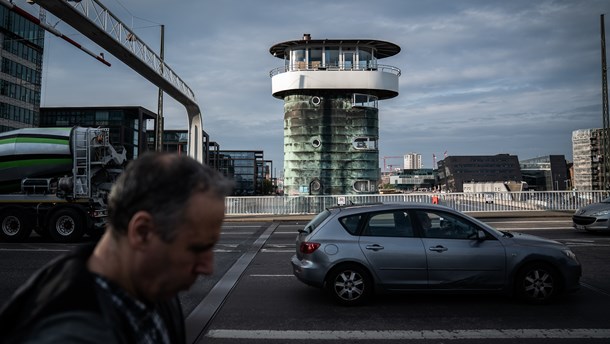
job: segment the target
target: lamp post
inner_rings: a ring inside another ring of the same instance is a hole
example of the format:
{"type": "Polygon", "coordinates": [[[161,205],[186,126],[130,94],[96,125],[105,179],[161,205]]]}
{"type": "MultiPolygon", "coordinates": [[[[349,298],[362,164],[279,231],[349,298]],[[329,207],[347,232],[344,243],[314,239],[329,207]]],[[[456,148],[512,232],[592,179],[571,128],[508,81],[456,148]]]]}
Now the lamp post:
{"type": "MultiPolygon", "coordinates": [[[[159,87],[158,92],[158,108],[157,119],[155,123],[155,143],[156,141],[155,151],[163,151],[163,145],[162,138],[164,129],[163,106],[163,91],[161,87],[159,87]]],[[[164,24],[160,25],[161,30],[160,53],[160,73],[163,74],[164,56],[164,24]]]]}

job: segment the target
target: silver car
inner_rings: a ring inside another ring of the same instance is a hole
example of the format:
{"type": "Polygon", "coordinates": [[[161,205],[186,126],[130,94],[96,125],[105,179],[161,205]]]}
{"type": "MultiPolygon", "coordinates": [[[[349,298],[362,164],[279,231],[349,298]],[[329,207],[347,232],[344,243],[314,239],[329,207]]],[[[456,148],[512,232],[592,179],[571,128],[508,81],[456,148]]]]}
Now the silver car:
{"type": "Polygon", "coordinates": [[[606,198],[600,202],[591,204],[578,209],[576,211],[572,217],[574,228],[593,232],[598,231],[610,231],[610,198],[606,198]]]}
{"type": "Polygon", "coordinates": [[[578,290],[582,267],[573,252],[562,243],[530,235],[499,231],[475,219],[448,207],[419,203],[399,203],[335,207],[329,208],[319,214],[299,231],[296,242],[296,254],[291,259],[294,275],[301,281],[309,285],[326,289],[337,302],[344,305],[358,305],[368,300],[374,293],[415,291],[434,292],[498,292],[516,296],[533,303],[546,303],[562,293],[578,290]]]}

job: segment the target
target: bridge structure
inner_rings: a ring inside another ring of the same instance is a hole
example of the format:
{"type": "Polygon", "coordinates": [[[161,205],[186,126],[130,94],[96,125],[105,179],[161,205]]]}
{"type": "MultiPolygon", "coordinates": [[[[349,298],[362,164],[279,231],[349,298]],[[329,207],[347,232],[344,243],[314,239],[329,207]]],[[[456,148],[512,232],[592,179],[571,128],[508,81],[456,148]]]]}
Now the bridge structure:
{"type": "Polygon", "coordinates": [[[192,90],[188,86],[155,52],[126,25],[97,0],[80,0],[76,1],[60,0],[29,0],[37,4],[81,33],[111,54],[180,103],[185,106],[187,112],[189,125],[188,146],[188,155],[201,162],[209,163],[208,149],[209,135],[203,130],[203,117],[192,90]]]}

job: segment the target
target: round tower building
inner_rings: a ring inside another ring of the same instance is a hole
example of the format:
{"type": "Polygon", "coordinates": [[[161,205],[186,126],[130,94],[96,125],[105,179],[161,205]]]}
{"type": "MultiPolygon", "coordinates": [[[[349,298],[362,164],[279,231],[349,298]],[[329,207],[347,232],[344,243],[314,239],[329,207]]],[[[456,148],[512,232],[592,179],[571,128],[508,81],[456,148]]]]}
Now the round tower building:
{"type": "Polygon", "coordinates": [[[308,33],[302,39],[278,43],[270,48],[270,54],[285,61],[282,66],[271,71],[273,97],[284,99],[284,194],[339,195],[377,193],[377,186],[380,180],[378,140],[379,141],[378,101],[396,97],[398,92],[400,69],[377,63],[381,59],[395,55],[401,51],[399,46],[385,41],[366,39],[312,39],[308,33]]]}

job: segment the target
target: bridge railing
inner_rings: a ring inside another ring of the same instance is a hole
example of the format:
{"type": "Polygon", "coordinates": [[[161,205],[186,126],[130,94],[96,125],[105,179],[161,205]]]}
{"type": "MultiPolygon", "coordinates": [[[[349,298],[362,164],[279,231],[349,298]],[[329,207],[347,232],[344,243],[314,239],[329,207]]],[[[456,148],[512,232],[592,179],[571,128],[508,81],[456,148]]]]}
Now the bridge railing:
{"type": "Polygon", "coordinates": [[[396,194],[356,195],[311,196],[271,196],[227,197],[226,202],[226,215],[283,215],[316,214],[328,207],[335,206],[341,203],[347,204],[412,202],[435,203],[451,207],[457,210],[467,212],[537,211],[573,211],[583,206],[600,201],[610,196],[608,191],[550,191],[546,192],[530,191],[510,192],[450,193],[418,193],[396,194]]]}

